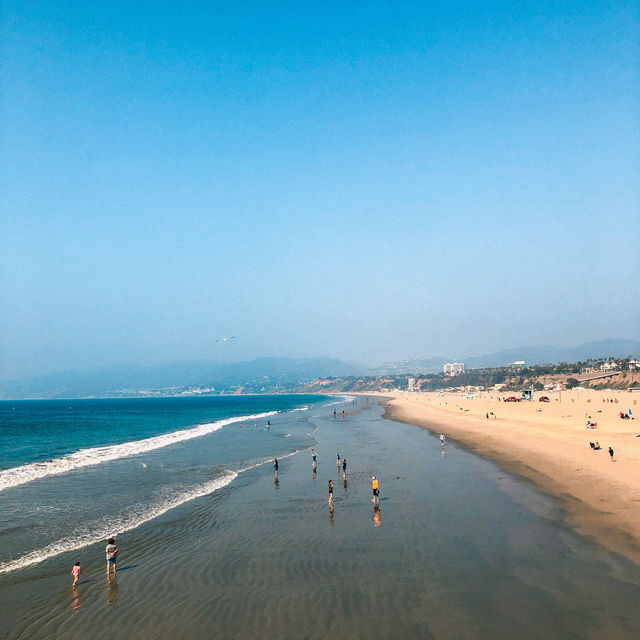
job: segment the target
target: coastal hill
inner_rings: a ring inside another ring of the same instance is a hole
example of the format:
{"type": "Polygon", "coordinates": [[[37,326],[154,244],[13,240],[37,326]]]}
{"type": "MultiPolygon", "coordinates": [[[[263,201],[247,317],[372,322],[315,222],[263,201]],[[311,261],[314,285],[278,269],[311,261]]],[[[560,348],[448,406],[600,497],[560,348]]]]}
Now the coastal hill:
{"type": "Polygon", "coordinates": [[[149,367],[130,366],[112,367],[89,370],[64,371],[0,382],[0,399],[57,398],[71,398],[182,395],[201,395],[243,391],[247,393],[276,392],[285,390],[318,377],[356,375],[363,371],[363,366],[349,364],[336,359],[319,357],[303,359],[277,358],[262,358],[244,362],[224,363],[201,361],[179,363],[149,367]]]}
{"type": "Polygon", "coordinates": [[[479,356],[461,356],[451,357],[434,356],[425,358],[386,363],[372,368],[367,372],[371,375],[401,373],[421,373],[440,372],[445,363],[456,361],[465,363],[466,368],[471,369],[506,366],[510,363],[516,361],[524,361],[528,364],[535,365],[563,362],[578,362],[590,359],[613,357],[613,358],[640,357],[640,341],[624,339],[606,339],[598,341],[585,343],[576,347],[551,346],[547,345],[525,346],[507,349],[479,356]]]}
{"type": "MultiPolygon", "coordinates": [[[[242,362],[224,363],[201,360],[148,367],[126,366],[58,372],[0,382],[0,399],[57,398],[68,398],[188,395],[210,395],[234,393],[271,393],[332,390],[348,390],[350,382],[344,384],[310,383],[323,379],[338,378],[355,380],[365,378],[381,380],[373,387],[392,386],[394,376],[408,375],[441,374],[443,364],[457,358],[434,357],[388,363],[373,367],[329,358],[318,357],[302,359],[282,358],[261,358],[242,362]]],[[[609,339],[573,347],[535,346],[514,348],[480,356],[458,358],[468,369],[499,368],[518,360],[524,360],[528,366],[565,362],[583,362],[589,359],[640,357],[640,342],[621,339],[609,339]]],[[[368,382],[364,387],[373,388],[368,382]]]]}

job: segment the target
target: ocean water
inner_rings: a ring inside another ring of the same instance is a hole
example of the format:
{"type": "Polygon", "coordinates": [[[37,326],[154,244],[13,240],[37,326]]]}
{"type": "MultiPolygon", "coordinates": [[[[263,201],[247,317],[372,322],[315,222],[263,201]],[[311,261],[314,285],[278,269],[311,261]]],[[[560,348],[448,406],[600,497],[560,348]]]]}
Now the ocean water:
{"type": "MultiPolygon", "coordinates": [[[[294,639],[331,637],[373,639],[420,638],[444,640],[583,639],[631,640],[639,637],[640,568],[568,529],[558,502],[493,464],[450,443],[442,451],[437,437],[425,430],[384,419],[384,409],[368,398],[254,398],[249,412],[241,399],[230,399],[243,414],[264,416],[209,428],[230,416],[223,413],[176,420],[176,428],[147,428],[145,438],[96,441],[96,446],[111,447],[135,441],[135,452],[113,460],[99,454],[99,463],[48,475],[0,490],[2,529],[0,544],[5,572],[0,574],[0,639],[105,639],[260,638],[294,639]],[[115,534],[120,551],[118,579],[106,582],[104,560],[105,537],[115,534]],[[146,439],[168,436],[186,428],[208,430],[204,435],[152,444],[141,445],[146,439]],[[377,509],[371,502],[371,475],[379,479],[382,499],[377,509]],[[71,566],[79,559],[84,572],[77,588],[71,588],[71,566]],[[336,451],[348,460],[346,479],[336,466],[336,451]],[[330,510],[327,500],[329,479],[334,481],[334,507],[330,510]],[[269,461],[276,455],[281,461],[277,479],[269,461]],[[318,452],[317,470],[312,468],[311,446],[318,452]],[[34,548],[40,557],[25,563],[34,548]],[[100,539],[82,539],[86,530],[100,539]]],[[[78,448],[65,447],[60,457],[66,460],[78,448]]],[[[174,412],[192,411],[177,403],[174,412]]],[[[34,459],[21,458],[24,467],[34,459]]]]}
{"type": "Polygon", "coordinates": [[[251,396],[225,397],[0,402],[0,573],[10,572],[134,528],[187,501],[215,492],[230,483],[239,473],[276,456],[286,456],[309,443],[307,423],[297,418],[303,411],[325,399],[317,396],[251,396]]]}

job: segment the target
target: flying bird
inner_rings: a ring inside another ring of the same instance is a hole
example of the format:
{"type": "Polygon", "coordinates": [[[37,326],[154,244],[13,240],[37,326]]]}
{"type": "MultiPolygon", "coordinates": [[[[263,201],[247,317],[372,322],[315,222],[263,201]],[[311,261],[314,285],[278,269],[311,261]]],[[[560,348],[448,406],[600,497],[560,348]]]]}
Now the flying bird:
{"type": "Polygon", "coordinates": [[[236,339],[236,337],[234,336],[231,336],[220,339],[217,339],[216,342],[226,342],[230,340],[236,339]]]}

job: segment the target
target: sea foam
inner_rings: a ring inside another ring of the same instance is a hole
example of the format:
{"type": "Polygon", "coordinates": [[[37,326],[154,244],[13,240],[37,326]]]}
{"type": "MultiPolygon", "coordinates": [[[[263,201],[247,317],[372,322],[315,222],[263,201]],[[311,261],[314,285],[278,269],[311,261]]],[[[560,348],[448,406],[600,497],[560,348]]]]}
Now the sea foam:
{"type": "Polygon", "coordinates": [[[145,523],[186,502],[212,493],[228,485],[239,475],[235,472],[226,470],[222,476],[203,484],[178,493],[166,499],[155,502],[142,511],[130,510],[114,518],[109,518],[108,525],[103,519],[84,526],[82,532],[76,532],[51,544],[31,552],[14,560],[0,564],[0,574],[12,571],[36,564],[65,552],[76,550],[134,529],[145,523]]]}
{"type": "MultiPolygon", "coordinates": [[[[124,513],[108,519],[104,518],[84,526],[81,532],[76,532],[51,544],[4,563],[0,563],[0,574],[18,570],[44,561],[57,555],[82,548],[132,530],[153,519],[187,502],[212,493],[227,486],[241,473],[253,469],[271,461],[271,458],[263,458],[236,471],[224,470],[223,475],[213,480],[177,493],[167,498],[159,499],[142,510],[129,509],[124,513]]],[[[297,454],[299,449],[277,457],[280,461],[297,454]]]]}
{"type": "Polygon", "coordinates": [[[184,429],[145,439],[107,446],[82,449],[62,457],[42,462],[36,462],[0,471],[0,491],[37,480],[48,476],[66,473],[82,467],[95,465],[110,461],[141,454],[212,433],[231,423],[254,420],[274,415],[277,411],[222,419],[212,423],[203,424],[189,429],[184,429]]]}

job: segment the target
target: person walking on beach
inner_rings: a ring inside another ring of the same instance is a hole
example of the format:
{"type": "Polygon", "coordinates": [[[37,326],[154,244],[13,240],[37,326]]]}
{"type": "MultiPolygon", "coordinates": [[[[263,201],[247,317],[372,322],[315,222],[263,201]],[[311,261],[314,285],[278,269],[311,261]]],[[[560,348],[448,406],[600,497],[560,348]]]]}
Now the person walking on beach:
{"type": "Polygon", "coordinates": [[[611,461],[613,462],[614,460],[613,455],[614,457],[614,451],[610,445],[609,449],[608,449],[611,461]]]}
{"type": "Polygon", "coordinates": [[[339,471],[341,464],[341,458],[339,452],[337,452],[336,455],[337,461],[337,465],[339,471]]]}
{"type": "Polygon", "coordinates": [[[79,575],[83,573],[82,572],[79,561],[76,561],[71,573],[71,574],[74,578],[72,586],[75,587],[78,582],[79,578],[79,575]]]}
{"type": "Polygon", "coordinates": [[[273,465],[275,473],[275,478],[278,478],[278,473],[279,463],[277,458],[274,458],[274,462],[273,465]]]}
{"type": "Polygon", "coordinates": [[[317,465],[317,452],[316,454],[315,449],[312,448],[311,452],[312,458],[312,465],[313,469],[316,469],[317,465]]]}
{"type": "Polygon", "coordinates": [[[373,476],[372,479],[371,484],[373,493],[373,497],[372,501],[374,504],[378,504],[380,499],[379,496],[380,496],[379,489],[379,484],[375,476],[373,476]]]}
{"type": "Polygon", "coordinates": [[[333,482],[331,479],[328,482],[328,494],[329,492],[328,502],[330,506],[333,506],[333,491],[334,487],[333,482]]]}
{"type": "Polygon", "coordinates": [[[347,479],[346,478],[346,473],[347,463],[347,459],[345,458],[343,458],[342,462],[343,478],[347,479]]]}
{"type": "Polygon", "coordinates": [[[445,435],[442,432],[440,435],[440,441],[442,449],[444,449],[446,441],[445,435]]]}
{"type": "Polygon", "coordinates": [[[106,568],[107,572],[107,579],[110,580],[110,570],[112,566],[113,568],[114,579],[115,578],[117,569],[117,559],[118,549],[115,543],[115,538],[109,538],[108,543],[106,547],[106,560],[107,564],[106,568]]]}

